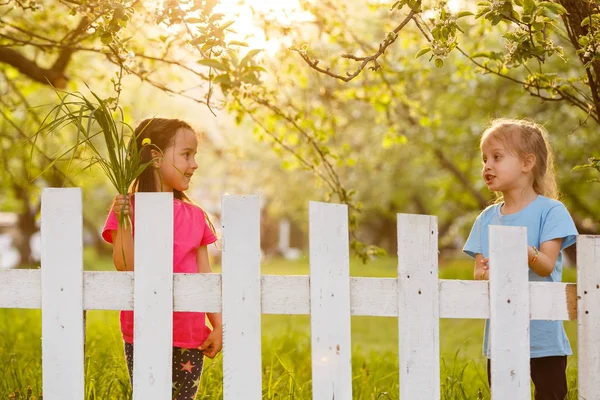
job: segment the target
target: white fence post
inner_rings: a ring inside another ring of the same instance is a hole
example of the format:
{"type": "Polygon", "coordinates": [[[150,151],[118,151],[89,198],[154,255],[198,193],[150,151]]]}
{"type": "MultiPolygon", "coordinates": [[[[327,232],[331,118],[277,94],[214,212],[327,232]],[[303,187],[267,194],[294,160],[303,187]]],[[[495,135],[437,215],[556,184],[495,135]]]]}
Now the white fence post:
{"type": "Polygon", "coordinates": [[[42,191],[41,224],[41,282],[43,395],[46,400],[84,399],[84,356],[83,283],[82,210],[81,188],[60,189],[47,188],[42,191]]]}
{"type": "Polygon", "coordinates": [[[490,226],[489,231],[490,321],[491,380],[492,400],[516,399],[527,400],[531,398],[530,387],[530,338],[529,331],[530,321],[529,288],[527,254],[527,232],[525,227],[499,226],[490,226]]]}
{"type": "Polygon", "coordinates": [[[223,327],[223,392],[225,400],[254,399],[262,399],[261,321],[260,274],[260,202],[258,196],[223,196],[222,201],[222,233],[223,237],[222,256],[222,305],[223,327]]]}
{"type": "Polygon", "coordinates": [[[438,400],[440,396],[439,328],[438,250],[437,246],[438,230],[436,217],[424,215],[397,214],[398,265],[398,309],[400,380],[400,399],[405,400],[438,400]]]}
{"type": "Polygon", "coordinates": [[[598,343],[600,336],[600,236],[594,236],[580,235],[577,241],[577,281],[578,303],[578,394],[580,399],[596,399],[600,391],[600,347],[598,343]]]}
{"type": "Polygon", "coordinates": [[[150,399],[171,399],[172,383],[172,362],[173,258],[173,193],[144,193],[140,192],[135,194],[134,293],[134,355],[133,378],[133,400],[150,399]]]}
{"type": "Polygon", "coordinates": [[[313,399],[319,400],[344,399],[352,399],[350,306],[349,253],[348,218],[348,210],[346,205],[309,202],[310,292],[311,334],[312,360],[312,377],[313,399]]]}

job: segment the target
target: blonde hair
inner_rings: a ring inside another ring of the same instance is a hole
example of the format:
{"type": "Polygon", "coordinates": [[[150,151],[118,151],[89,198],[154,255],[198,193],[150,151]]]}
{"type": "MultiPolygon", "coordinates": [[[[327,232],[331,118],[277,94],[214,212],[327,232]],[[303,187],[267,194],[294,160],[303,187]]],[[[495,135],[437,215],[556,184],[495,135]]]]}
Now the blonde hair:
{"type": "Polygon", "coordinates": [[[492,139],[500,141],[504,145],[507,150],[516,154],[522,159],[529,155],[535,155],[535,164],[532,170],[533,178],[533,188],[536,193],[557,200],[559,196],[554,167],[554,159],[545,128],[534,122],[526,120],[504,119],[494,119],[482,135],[480,142],[480,148],[485,141],[492,139]]]}

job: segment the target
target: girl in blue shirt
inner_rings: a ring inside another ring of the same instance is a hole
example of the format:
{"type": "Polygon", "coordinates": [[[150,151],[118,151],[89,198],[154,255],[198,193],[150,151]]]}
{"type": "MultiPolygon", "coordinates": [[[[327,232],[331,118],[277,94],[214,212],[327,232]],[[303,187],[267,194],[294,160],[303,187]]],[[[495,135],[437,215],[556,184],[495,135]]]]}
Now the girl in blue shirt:
{"type": "MultiPolygon", "coordinates": [[[[480,146],[483,161],[482,176],[488,189],[501,194],[499,201],[484,210],[477,218],[463,250],[475,259],[474,278],[478,280],[489,279],[488,262],[488,225],[523,226],[527,228],[529,281],[561,282],[562,278],[562,254],[564,249],[575,242],[577,233],[574,223],[564,205],[556,199],[558,196],[551,149],[544,129],[535,123],[518,120],[498,119],[482,135],[480,146]]],[[[535,388],[535,400],[564,400],[568,392],[566,374],[567,356],[573,354],[561,321],[532,320],[530,326],[530,357],[531,375],[535,388]]],[[[488,359],[488,378],[490,382],[490,362],[488,321],[486,321],[484,340],[484,353],[488,359]]]]}

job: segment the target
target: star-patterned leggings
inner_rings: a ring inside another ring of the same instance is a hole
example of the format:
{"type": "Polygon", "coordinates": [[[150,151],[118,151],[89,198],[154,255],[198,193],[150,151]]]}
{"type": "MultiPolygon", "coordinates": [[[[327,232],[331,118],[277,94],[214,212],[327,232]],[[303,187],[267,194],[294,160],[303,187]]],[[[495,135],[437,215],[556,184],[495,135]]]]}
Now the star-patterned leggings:
{"type": "MultiPolygon", "coordinates": [[[[172,396],[173,400],[184,400],[195,399],[199,387],[203,364],[203,355],[200,350],[173,347],[173,353],[172,376],[173,385],[172,396]]],[[[133,378],[133,358],[134,348],[133,344],[125,342],[124,346],[127,365],[131,383],[133,378]]]]}

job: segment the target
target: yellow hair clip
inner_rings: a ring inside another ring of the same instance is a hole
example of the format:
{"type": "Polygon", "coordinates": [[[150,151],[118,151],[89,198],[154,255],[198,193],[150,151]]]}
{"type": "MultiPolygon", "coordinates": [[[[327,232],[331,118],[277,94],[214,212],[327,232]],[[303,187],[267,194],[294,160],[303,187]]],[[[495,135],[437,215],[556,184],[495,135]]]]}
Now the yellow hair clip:
{"type": "Polygon", "coordinates": [[[151,143],[151,139],[149,138],[144,138],[142,141],[142,146],[146,145],[150,145],[151,143]]]}

